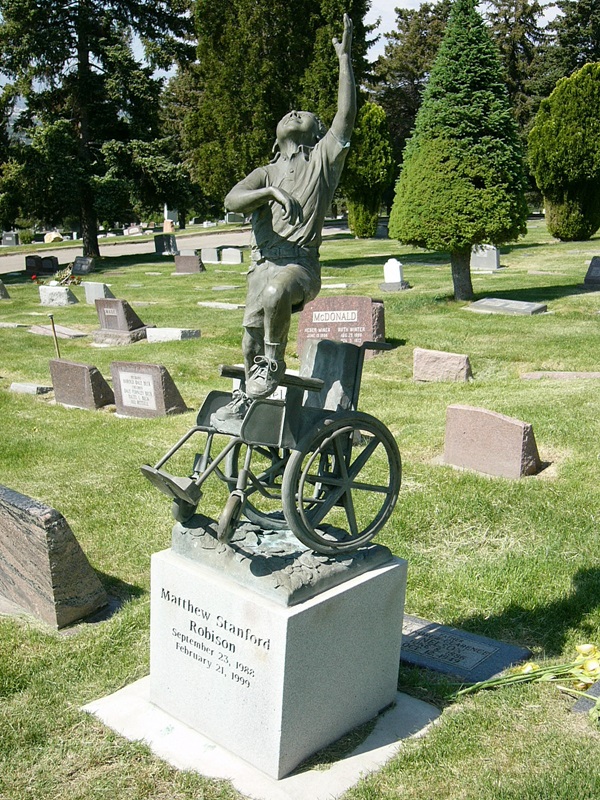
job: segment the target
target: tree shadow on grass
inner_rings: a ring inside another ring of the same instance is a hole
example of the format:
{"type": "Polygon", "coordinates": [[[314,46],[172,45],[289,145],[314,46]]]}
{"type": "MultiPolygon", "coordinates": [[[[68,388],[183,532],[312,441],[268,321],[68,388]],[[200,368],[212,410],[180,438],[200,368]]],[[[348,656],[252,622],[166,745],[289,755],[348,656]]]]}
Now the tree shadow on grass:
{"type": "MultiPolygon", "coordinates": [[[[445,252],[433,252],[404,254],[397,255],[390,253],[389,257],[397,257],[404,266],[409,265],[428,267],[433,267],[449,265],[449,255],[445,252]]],[[[321,260],[322,266],[326,268],[341,269],[362,266],[383,266],[383,260],[388,256],[384,254],[382,255],[368,255],[350,258],[329,259],[325,258],[321,260]]],[[[393,244],[390,239],[390,245],[393,244]]]]}
{"type": "Polygon", "coordinates": [[[580,631],[580,643],[597,640],[598,624],[583,621],[586,616],[600,607],[600,568],[580,568],[573,577],[572,590],[568,595],[543,606],[527,608],[521,605],[511,604],[500,613],[490,616],[477,614],[450,622],[454,627],[499,640],[517,644],[530,648],[541,648],[547,656],[559,656],[562,652],[569,630],[576,629],[580,631]]]}

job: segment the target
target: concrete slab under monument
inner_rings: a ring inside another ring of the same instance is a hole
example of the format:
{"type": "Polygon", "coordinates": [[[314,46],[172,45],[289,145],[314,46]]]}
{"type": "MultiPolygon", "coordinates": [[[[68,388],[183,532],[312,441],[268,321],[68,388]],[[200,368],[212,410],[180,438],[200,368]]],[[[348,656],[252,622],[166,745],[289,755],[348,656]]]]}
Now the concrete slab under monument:
{"type": "Polygon", "coordinates": [[[105,724],[131,741],[144,741],[156,755],[178,769],[194,771],[214,780],[230,780],[237,791],[256,800],[336,800],[366,775],[382,767],[400,751],[405,740],[425,735],[428,729],[441,714],[438,708],[402,693],[396,693],[394,706],[377,717],[374,729],[354,750],[325,766],[309,769],[299,769],[283,779],[277,780],[268,776],[151,703],[150,698],[150,678],[146,677],[110,695],[84,706],[83,710],[96,716],[105,724]]]}
{"type": "Polygon", "coordinates": [[[208,568],[168,550],[152,556],[150,701],[272,778],[281,779],[311,755],[374,717],[396,700],[407,562],[396,558],[294,606],[283,606],[256,590],[249,589],[221,571],[208,568]]]}

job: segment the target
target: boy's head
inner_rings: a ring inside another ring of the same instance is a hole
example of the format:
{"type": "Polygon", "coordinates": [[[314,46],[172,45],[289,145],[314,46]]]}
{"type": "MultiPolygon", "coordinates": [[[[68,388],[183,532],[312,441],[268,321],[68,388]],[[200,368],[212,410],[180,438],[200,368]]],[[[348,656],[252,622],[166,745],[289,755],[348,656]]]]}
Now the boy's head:
{"type": "Polygon", "coordinates": [[[290,141],[297,145],[314,146],[323,136],[325,132],[323,124],[319,118],[313,113],[304,111],[291,111],[280,120],[277,126],[276,133],[276,146],[281,150],[283,142],[290,141]]]}

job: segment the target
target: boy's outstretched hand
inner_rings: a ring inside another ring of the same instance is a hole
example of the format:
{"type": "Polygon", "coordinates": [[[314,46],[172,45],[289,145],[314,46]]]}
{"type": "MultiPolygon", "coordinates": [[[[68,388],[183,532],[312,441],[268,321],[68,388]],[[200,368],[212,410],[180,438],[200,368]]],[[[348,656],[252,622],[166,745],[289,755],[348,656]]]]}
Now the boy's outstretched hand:
{"type": "Polygon", "coordinates": [[[352,39],[353,25],[352,21],[348,14],[344,14],[344,31],[341,43],[335,36],[332,40],[333,45],[339,58],[342,56],[350,53],[352,39]]]}

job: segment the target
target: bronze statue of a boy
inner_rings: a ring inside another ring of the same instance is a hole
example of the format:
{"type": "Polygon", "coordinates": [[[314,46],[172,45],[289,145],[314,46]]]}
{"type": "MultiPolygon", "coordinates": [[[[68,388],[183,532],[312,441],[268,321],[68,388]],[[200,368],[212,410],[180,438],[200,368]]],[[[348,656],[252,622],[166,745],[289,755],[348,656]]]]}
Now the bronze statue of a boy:
{"type": "Polygon", "coordinates": [[[276,389],[285,371],[285,355],[291,315],[317,296],[321,285],[319,255],[324,219],[339,181],[347,153],[356,114],[356,93],[351,57],[352,21],[345,14],[343,40],[332,39],[339,61],[338,107],[330,129],[326,132],[320,120],[311,112],[293,111],[283,117],[277,126],[273,160],[268,165],[256,169],[234,186],[225,199],[225,206],[228,210],[252,215],[251,265],[249,270],[242,345],[246,378],[245,396],[236,397],[225,414],[231,418],[242,417],[252,399],[267,397],[276,389]]]}

